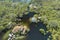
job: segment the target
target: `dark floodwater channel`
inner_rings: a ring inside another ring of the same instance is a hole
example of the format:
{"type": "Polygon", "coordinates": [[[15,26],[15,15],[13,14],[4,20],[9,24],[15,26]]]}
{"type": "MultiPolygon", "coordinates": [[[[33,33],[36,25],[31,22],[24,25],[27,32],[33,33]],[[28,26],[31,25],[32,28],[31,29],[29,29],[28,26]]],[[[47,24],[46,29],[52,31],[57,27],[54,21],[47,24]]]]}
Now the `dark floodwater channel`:
{"type": "MultiPolygon", "coordinates": [[[[41,28],[45,30],[46,31],[47,31],[45,23],[44,25],[43,22],[39,22],[37,23],[32,23],[29,25],[30,29],[30,31],[28,32],[26,40],[47,40],[47,39],[51,33],[46,33],[48,34],[44,35],[41,33],[40,33],[39,29],[41,29],[41,28]]],[[[24,20],[25,19],[30,19],[28,18],[33,17],[34,14],[37,14],[33,12],[29,12],[29,14],[23,17],[26,17],[22,19],[24,20]]]]}
{"type": "Polygon", "coordinates": [[[31,23],[30,26],[30,31],[27,35],[27,39],[25,40],[47,40],[47,39],[50,34],[51,33],[46,33],[48,34],[44,35],[41,33],[40,33],[39,29],[42,28],[46,31],[46,26],[41,22],[37,23],[38,24],[35,23],[31,23]]]}

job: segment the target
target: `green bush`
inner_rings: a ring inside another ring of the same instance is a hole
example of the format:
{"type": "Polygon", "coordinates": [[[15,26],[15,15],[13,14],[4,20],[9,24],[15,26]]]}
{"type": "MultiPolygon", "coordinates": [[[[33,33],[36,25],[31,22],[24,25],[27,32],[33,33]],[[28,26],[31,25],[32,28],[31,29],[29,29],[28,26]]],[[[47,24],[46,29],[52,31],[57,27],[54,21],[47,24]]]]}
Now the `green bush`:
{"type": "Polygon", "coordinates": [[[39,31],[44,35],[46,35],[46,33],[44,29],[40,29],[39,31]]]}

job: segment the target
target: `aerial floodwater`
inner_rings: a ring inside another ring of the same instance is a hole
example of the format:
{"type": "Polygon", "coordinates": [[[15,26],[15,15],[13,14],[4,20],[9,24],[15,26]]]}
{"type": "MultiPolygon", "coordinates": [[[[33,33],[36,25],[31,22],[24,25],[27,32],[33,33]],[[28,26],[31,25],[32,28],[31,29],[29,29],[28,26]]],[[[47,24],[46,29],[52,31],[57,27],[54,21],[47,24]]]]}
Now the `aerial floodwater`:
{"type": "MultiPolygon", "coordinates": [[[[45,24],[43,24],[43,22],[38,22],[38,23],[35,23],[33,22],[29,24],[30,31],[27,34],[26,40],[47,40],[48,36],[50,35],[50,33],[47,33],[46,35],[43,35],[42,33],[40,33],[39,29],[41,29],[41,28],[44,29],[45,31],[48,30],[46,29],[46,25],[45,24]]],[[[28,15],[23,16],[24,18],[23,18],[23,21],[25,19],[27,20],[28,18],[33,17],[34,14],[35,14],[34,12],[29,12],[29,14],[28,15]]],[[[5,34],[2,32],[2,34],[5,34]]],[[[1,35],[2,37],[3,35],[1,35]]],[[[5,30],[6,30],[6,29],[5,30]]],[[[0,37],[1,38],[1,37],[0,37]]],[[[1,40],[2,40],[2,39],[1,40]]]]}
{"type": "Polygon", "coordinates": [[[36,26],[36,23],[31,23],[30,27],[30,31],[27,35],[27,39],[25,40],[47,40],[47,39],[50,34],[49,32],[48,34],[44,36],[44,35],[40,33],[39,29],[42,28],[46,30],[46,29],[45,25],[41,22],[39,22],[36,26]]]}
{"type": "Polygon", "coordinates": [[[60,40],[60,0],[0,0],[0,40],[60,40]]]}
{"type": "MultiPolygon", "coordinates": [[[[26,40],[47,40],[48,36],[49,38],[50,33],[48,33],[45,35],[44,36],[41,32],[40,34],[39,28],[40,30],[41,28],[45,30],[46,32],[47,29],[45,24],[42,23],[44,22],[40,22],[36,23],[33,22],[29,24],[30,31],[29,31],[27,35],[26,40]]],[[[25,17],[22,19],[29,19],[27,18],[33,17],[34,14],[37,14],[33,12],[29,12],[29,14],[22,17],[25,17]]]]}

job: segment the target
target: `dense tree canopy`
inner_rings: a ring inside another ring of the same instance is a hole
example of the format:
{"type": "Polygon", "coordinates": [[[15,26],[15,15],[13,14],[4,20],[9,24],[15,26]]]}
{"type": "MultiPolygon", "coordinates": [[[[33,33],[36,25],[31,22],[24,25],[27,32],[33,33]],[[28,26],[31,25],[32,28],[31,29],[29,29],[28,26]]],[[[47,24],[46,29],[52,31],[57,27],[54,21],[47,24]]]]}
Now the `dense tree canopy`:
{"type": "MultiPolygon", "coordinates": [[[[34,19],[31,19],[34,20],[36,18],[36,20],[34,22],[39,20],[39,22],[43,22],[46,25],[47,31],[51,33],[51,36],[52,36],[52,40],[60,40],[60,32],[59,31],[60,31],[60,0],[0,0],[0,31],[4,30],[5,28],[10,28],[16,25],[17,23],[16,22],[21,23],[18,21],[18,19],[17,19],[18,15],[20,18],[23,17],[23,15],[26,15],[29,14],[29,12],[35,12],[36,13],[36,15],[38,15],[38,16],[33,16],[32,18],[34,19]],[[38,19],[38,17],[42,17],[40,19],[38,19]],[[24,1],[22,2],[22,1],[24,1]],[[34,17],[36,17],[34,18],[34,17]],[[4,1],[4,2],[3,1],[4,1]]],[[[43,33],[45,31],[41,29],[43,33]]],[[[7,32],[8,33],[8,31],[7,32]]],[[[28,20],[28,19],[27,19],[28,20]]],[[[23,22],[23,21],[22,22],[23,22]]],[[[6,34],[5,34],[6,35],[6,34]]],[[[48,40],[49,40],[49,39],[48,40]]]]}

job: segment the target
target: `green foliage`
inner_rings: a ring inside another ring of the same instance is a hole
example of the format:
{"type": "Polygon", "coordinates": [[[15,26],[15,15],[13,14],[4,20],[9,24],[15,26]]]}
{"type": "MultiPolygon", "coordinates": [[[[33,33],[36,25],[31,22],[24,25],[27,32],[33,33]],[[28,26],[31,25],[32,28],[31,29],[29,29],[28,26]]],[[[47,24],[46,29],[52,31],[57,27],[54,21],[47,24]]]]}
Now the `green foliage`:
{"type": "Polygon", "coordinates": [[[24,36],[20,36],[16,37],[16,40],[25,40],[26,37],[24,36]]]}
{"type": "Polygon", "coordinates": [[[59,28],[58,23],[57,21],[53,20],[52,20],[48,22],[47,28],[49,29],[53,29],[57,30],[59,28]]]}
{"type": "MultiPolygon", "coordinates": [[[[24,14],[27,15],[29,12],[34,12],[37,13],[38,16],[36,16],[36,19],[39,17],[41,17],[41,19],[40,19],[44,24],[46,24],[46,27],[48,32],[51,32],[52,33],[51,36],[52,36],[52,40],[57,40],[57,39],[60,40],[60,32],[59,31],[60,31],[60,1],[59,0],[31,0],[31,4],[33,4],[33,6],[31,8],[29,8],[29,10],[28,10],[28,7],[31,5],[29,3],[26,3],[26,0],[24,0],[24,2],[22,3],[22,2],[17,2],[18,0],[4,0],[4,2],[2,2],[2,0],[0,0],[0,31],[1,31],[6,28],[10,26],[6,26],[9,25],[10,22],[12,22],[12,24],[14,24],[15,26],[16,22],[15,21],[16,21],[16,18],[18,16],[22,17],[23,15],[24,14]],[[34,8],[34,6],[38,8],[34,8]],[[14,3],[13,1],[15,1],[14,3]],[[57,38],[57,37],[59,37],[57,38]]],[[[41,33],[45,33],[44,29],[40,29],[41,33]]],[[[38,20],[35,20],[38,21],[38,20]]],[[[5,40],[5,37],[4,37],[5,40]]],[[[8,34],[8,32],[7,33],[8,34]]],[[[19,0],[20,1],[20,0],[19,0]]],[[[35,17],[35,16],[34,16],[35,17]]],[[[13,27],[13,26],[12,27],[13,27]]],[[[6,35],[5,36],[6,36],[6,35]]],[[[49,40],[49,39],[48,40],[49,40]]]]}
{"type": "Polygon", "coordinates": [[[39,31],[44,35],[46,35],[46,31],[45,33],[44,29],[40,29],[39,31]]]}
{"type": "Polygon", "coordinates": [[[2,26],[0,26],[0,30],[3,30],[5,28],[2,26]]]}

